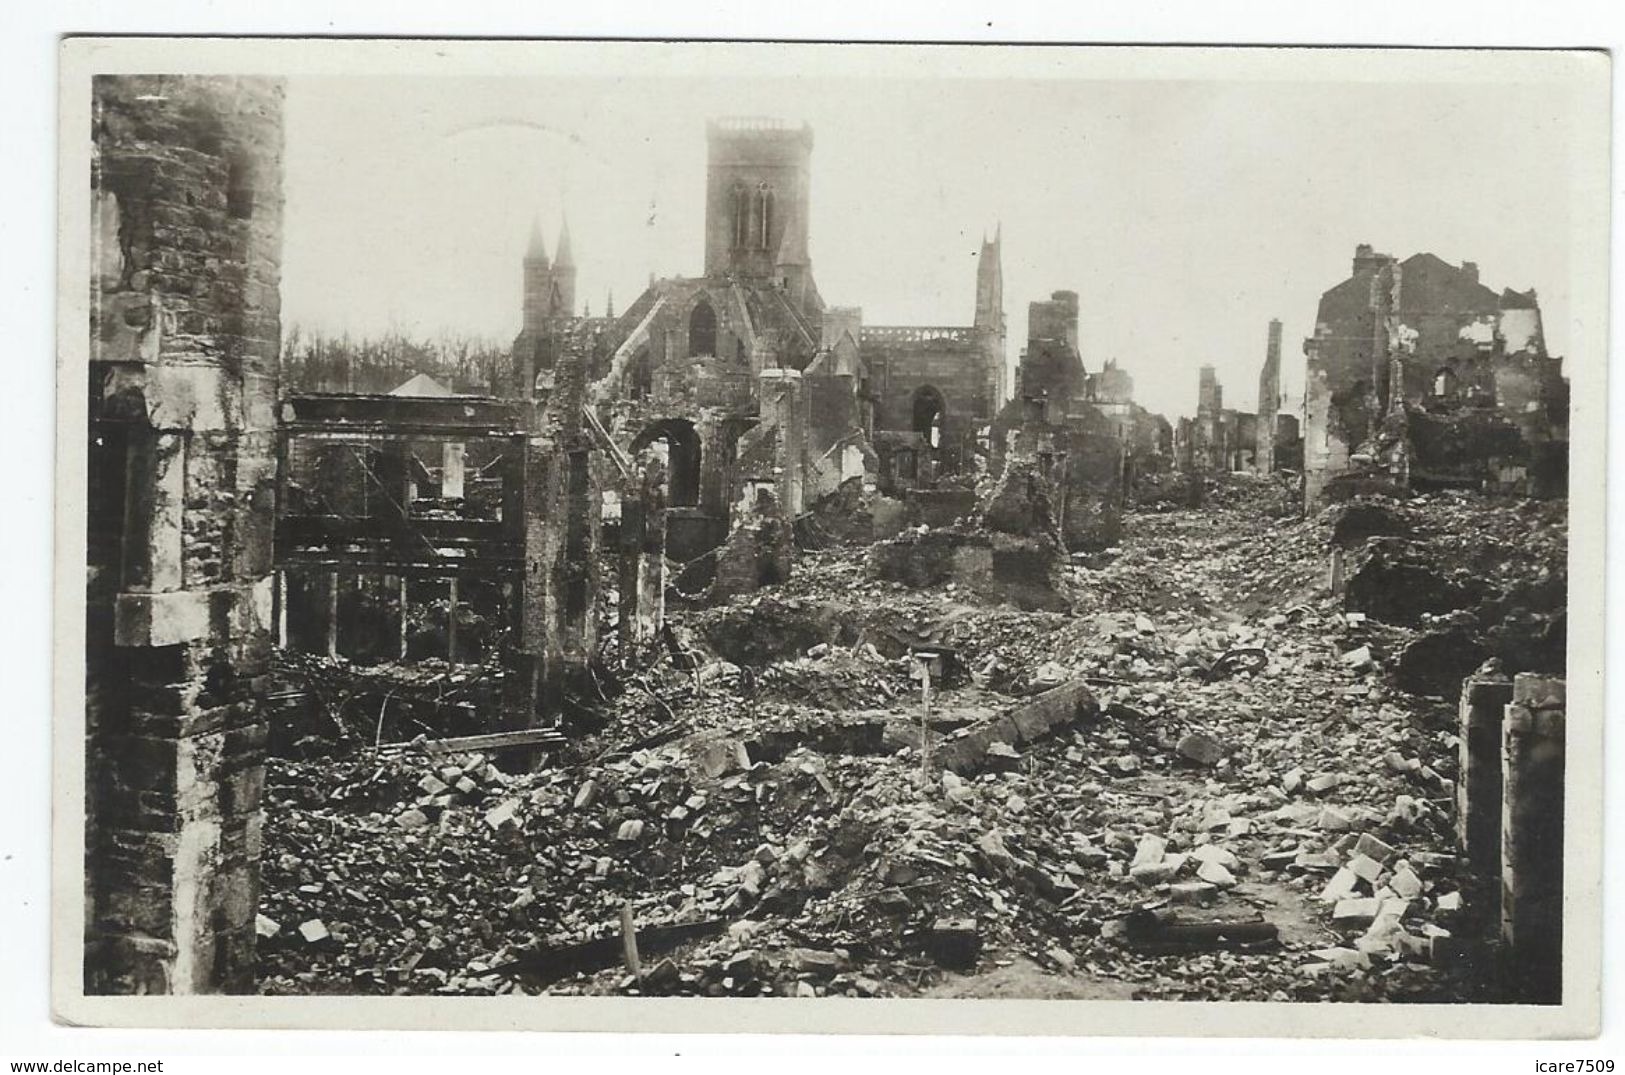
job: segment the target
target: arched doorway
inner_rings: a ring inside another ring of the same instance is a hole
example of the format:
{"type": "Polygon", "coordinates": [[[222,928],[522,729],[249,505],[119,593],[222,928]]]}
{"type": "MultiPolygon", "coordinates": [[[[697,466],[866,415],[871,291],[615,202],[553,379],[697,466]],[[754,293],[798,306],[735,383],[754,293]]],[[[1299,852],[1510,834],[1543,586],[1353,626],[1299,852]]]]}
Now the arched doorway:
{"type": "Polygon", "coordinates": [[[928,447],[935,449],[941,447],[946,405],[940,391],[929,385],[918,388],[913,394],[911,428],[923,438],[928,447]]]}
{"type": "Polygon", "coordinates": [[[692,310],[689,321],[689,341],[688,352],[689,356],[712,356],[716,354],[717,340],[717,318],[714,310],[709,302],[702,298],[692,310]]]}
{"type": "Polygon", "coordinates": [[[676,507],[697,505],[699,501],[701,456],[701,440],[692,423],[684,419],[662,419],[644,428],[631,443],[631,452],[634,456],[645,448],[653,446],[665,456],[667,504],[676,507]]]}

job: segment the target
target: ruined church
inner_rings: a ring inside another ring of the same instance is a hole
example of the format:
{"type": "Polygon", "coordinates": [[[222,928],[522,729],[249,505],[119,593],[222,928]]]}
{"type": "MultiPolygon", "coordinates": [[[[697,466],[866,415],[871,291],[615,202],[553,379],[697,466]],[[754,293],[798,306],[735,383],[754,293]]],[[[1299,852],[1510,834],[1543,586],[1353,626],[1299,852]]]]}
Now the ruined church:
{"type": "Polygon", "coordinates": [[[561,341],[586,336],[594,355],[592,398],[607,409],[607,429],[631,455],[653,446],[662,457],[672,554],[681,561],[697,557],[726,537],[734,509],[770,487],[783,510],[794,515],[850,478],[868,473],[902,488],[968,467],[1007,390],[1000,239],[984,240],[980,251],[971,324],[956,326],[866,326],[860,307],[827,306],[815,280],[810,253],[812,130],[769,119],[733,118],[709,123],[702,275],[656,279],[618,316],[591,318],[575,312],[575,263],[567,226],[550,261],[541,233],[534,234],[524,259],[523,329],[515,342],[513,384],[546,387],[561,341]]]}

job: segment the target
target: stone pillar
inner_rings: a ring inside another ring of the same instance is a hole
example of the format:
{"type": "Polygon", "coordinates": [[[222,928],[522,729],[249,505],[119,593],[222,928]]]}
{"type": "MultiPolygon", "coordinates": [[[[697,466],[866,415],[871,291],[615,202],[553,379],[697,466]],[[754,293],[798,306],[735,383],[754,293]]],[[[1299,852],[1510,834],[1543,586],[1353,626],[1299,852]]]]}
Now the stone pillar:
{"type": "Polygon", "coordinates": [[[623,496],[620,536],[619,595],[619,639],[623,657],[633,658],[655,642],[663,623],[665,586],[665,507],[662,481],[657,467],[643,467],[640,472],[641,480],[638,489],[628,489],[623,496]]]}
{"type": "Polygon", "coordinates": [[[282,84],[271,78],[99,75],[93,82],[90,440],[93,447],[117,430],[119,453],[92,453],[106,472],[91,475],[89,511],[105,532],[90,544],[87,598],[87,799],[84,982],[87,993],[252,992],[266,726],[264,701],[276,624],[271,549],[276,497],[276,394],[281,210],[282,84]]]}
{"type": "Polygon", "coordinates": [[[1514,696],[1512,682],[1500,677],[1473,678],[1464,681],[1459,706],[1459,776],[1456,788],[1457,806],[1457,839],[1473,882],[1473,903],[1491,922],[1496,918],[1499,899],[1502,809],[1502,729],[1504,710],[1514,696]]]}
{"type": "Polygon", "coordinates": [[[1520,673],[1514,680],[1511,705],[1506,706],[1503,745],[1503,790],[1501,932],[1507,955],[1509,978],[1518,1001],[1534,1004],[1559,1004],[1562,999],[1562,977],[1565,751],[1565,682],[1559,679],[1520,673]]]}
{"type": "Polygon", "coordinates": [[[760,403],[763,425],[778,429],[777,483],[779,503],[786,518],[792,520],[801,513],[803,505],[804,474],[802,466],[806,434],[802,377],[798,370],[773,368],[762,370],[759,375],[760,403]]]}
{"type": "Polygon", "coordinates": [[[759,378],[763,371],[769,369],[777,367],[777,359],[774,349],[771,344],[759,336],[749,349],[750,372],[754,378],[759,378]]]}
{"type": "Polygon", "coordinates": [[[1345,432],[1334,421],[1333,394],[1326,362],[1319,358],[1316,340],[1306,343],[1308,358],[1306,370],[1305,419],[1303,423],[1305,512],[1311,514],[1321,506],[1325,488],[1331,477],[1348,467],[1351,448],[1345,432]]]}

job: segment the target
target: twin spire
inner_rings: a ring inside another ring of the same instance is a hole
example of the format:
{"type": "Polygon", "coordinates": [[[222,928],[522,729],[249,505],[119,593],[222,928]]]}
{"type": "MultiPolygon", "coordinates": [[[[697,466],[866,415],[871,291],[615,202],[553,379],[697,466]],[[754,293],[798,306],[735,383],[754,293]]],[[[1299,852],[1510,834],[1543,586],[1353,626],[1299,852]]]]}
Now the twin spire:
{"type": "MultiPolygon", "coordinates": [[[[538,216],[533,218],[533,225],[525,256],[527,261],[540,262],[544,267],[550,265],[545,240],[538,216]]],[[[562,219],[556,255],[552,263],[554,267],[561,268],[574,267],[567,215],[562,219]]]]}

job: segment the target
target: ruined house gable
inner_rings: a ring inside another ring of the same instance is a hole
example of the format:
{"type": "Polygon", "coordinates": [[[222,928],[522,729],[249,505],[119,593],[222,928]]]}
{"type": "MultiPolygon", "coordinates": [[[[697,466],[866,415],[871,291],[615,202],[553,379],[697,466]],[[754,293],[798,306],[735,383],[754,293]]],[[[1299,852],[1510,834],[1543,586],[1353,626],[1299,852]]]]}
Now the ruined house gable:
{"type": "Polygon", "coordinates": [[[1476,266],[1466,262],[1463,266],[1454,266],[1433,254],[1424,252],[1413,255],[1402,262],[1402,278],[1397,309],[1402,316],[1409,314],[1493,314],[1500,310],[1499,298],[1493,290],[1479,283],[1476,266]]]}

